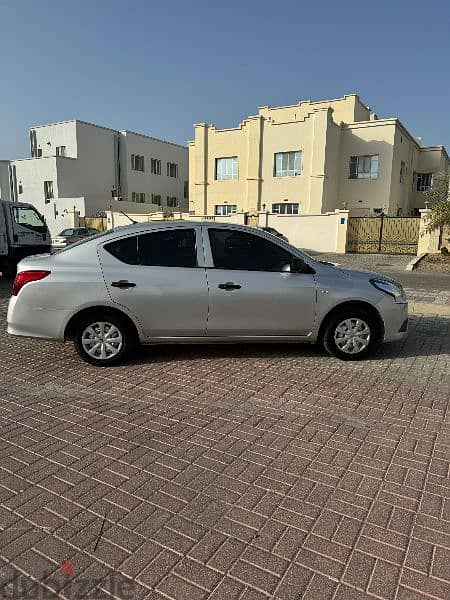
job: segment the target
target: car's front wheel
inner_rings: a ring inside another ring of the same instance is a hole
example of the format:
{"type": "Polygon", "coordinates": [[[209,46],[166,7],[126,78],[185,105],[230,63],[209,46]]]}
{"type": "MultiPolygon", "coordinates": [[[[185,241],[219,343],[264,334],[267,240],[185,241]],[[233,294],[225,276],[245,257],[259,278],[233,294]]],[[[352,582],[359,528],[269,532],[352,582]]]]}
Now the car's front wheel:
{"type": "Polygon", "coordinates": [[[343,360],[359,360],[364,358],[374,351],[379,344],[380,338],[380,327],[376,320],[369,312],[359,308],[343,308],[332,316],[326,327],[323,338],[324,347],[331,354],[343,360]]]}
{"type": "Polygon", "coordinates": [[[87,362],[99,366],[110,366],[119,364],[128,359],[137,346],[137,337],[135,332],[125,320],[115,315],[103,314],[93,314],[84,318],[79,322],[75,332],[74,341],[75,348],[80,357],[87,362]]]}

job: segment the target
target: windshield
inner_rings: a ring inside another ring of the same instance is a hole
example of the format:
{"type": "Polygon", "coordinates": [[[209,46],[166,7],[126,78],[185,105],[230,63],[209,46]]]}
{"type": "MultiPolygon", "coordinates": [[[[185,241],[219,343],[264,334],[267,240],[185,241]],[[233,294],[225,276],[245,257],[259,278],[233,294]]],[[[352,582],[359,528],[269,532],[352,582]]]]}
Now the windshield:
{"type": "Polygon", "coordinates": [[[59,234],[59,236],[72,236],[74,234],[74,230],[72,229],[63,229],[59,234]]]}
{"type": "Polygon", "coordinates": [[[12,209],[13,218],[16,223],[27,228],[42,232],[46,232],[46,226],[45,222],[43,218],[34,207],[28,206],[13,206],[12,209]]]}

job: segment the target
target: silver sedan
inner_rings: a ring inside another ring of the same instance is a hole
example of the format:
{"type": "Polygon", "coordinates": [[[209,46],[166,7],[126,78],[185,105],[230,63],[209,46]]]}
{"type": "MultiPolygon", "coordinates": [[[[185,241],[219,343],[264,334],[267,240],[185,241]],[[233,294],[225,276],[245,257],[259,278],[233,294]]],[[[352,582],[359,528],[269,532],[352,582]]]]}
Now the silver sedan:
{"type": "Polygon", "coordinates": [[[88,238],[52,255],[29,257],[20,262],[8,311],[8,332],[14,335],[38,337],[62,341],[71,340],[82,359],[98,366],[118,364],[129,357],[139,344],[222,342],[322,342],[328,352],[344,360],[354,360],[364,358],[382,341],[398,340],[406,335],[408,322],[407,301],[402,287],[390,278],[372,273],[345,270],[316,260],[270,234],[240,225],[182,221],[144,223],[123,227],[88,238]]]}

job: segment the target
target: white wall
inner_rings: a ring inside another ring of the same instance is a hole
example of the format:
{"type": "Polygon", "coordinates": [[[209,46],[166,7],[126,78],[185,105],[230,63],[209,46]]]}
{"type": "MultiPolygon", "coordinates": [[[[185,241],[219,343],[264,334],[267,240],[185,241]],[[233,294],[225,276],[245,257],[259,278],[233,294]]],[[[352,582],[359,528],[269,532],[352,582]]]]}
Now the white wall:
{"type": "Polygon", "coordinates": [[[0,160],[0,200],[8,201],[11,200],[10,188],[9,175],[9,161],[0,160]]]}
{"type": "Polygon", "coordinates": [[[76,129],[77,121],[74,120],[70,121],[35,127],[30,130],[36,134],[36,147],[42,149],[42,157],[51,156],[56,156],[56,147],[61,146],[66,146],[66,156],[77,158],[77,140],[76,129]]]}
{"type": "MultiPolygon", "coordinates": [[[[19,202],[28,202],[32,204],[42,213],[45,207],[44,186],[44,181],[53,181],[53,192],[56,199],[59,195],[58,190],[57,161],[55,157],[36,158],[22,159],[11,161],[11,165],[16,167],[16,176],[18,190],[21,183],[24,192],[16,197],[19,202]]],[[[61,159],[64,160],[74,160],[72,159],[61,159]]]]}
{"type": "Polygon", "coordinates": [[[38,147],[42,147],[43,157],[11,161],[16,167],[18,185],[22,183],[23,191],[17,200],[34,204],[38,210],[46,216],[51,231],[60,230],[63,211],[76,205],[82,216],[95,216],[100,212],[114,209],[129,212],[153,212],[161,208],[151,203],[151,194],[161,194],[163,210],[167,205],[166,196],[176,196],[181,203],[181,209],[187,205],[187,200],[183,204],[184,182],[187,178],[187,148],[129,132],[121,132],[81,121],[67,121],[67,122],[34,128],[38,147]],[[145,155],[145,173],[131,171],[131,153],[145,155]],[[120,202],[113,198],[112,191],[117,186],[119,173],[118,146],[120,150],[122,195],[124,200],[120,202]],[[150,175],[150,157],[160,158],[161,162],[161,175],[150,175]],[[44,196],[44,184],[47,180],[53,182],[54,199],[46,204],[44,196]],[[147,202],[143,205],[131,202],[131,191],[146,192],[147,202]],[[178,178],[167,177],[167,161],[178,163],[178,178]],[[56,146],[66,145],[67,157],[56,157],[56,146]]]}
{"type": "Polygon", "coordinates": [[[272,227],[287,237],[290,244],[307,251],[310,250],[322,252],[345,252],[345,242],[348,212],[346,211],[338,211],[330,213],[313,215],[284,215],[260,213],[259,218],[259,227],[267,226],[272,227]]]}
{"type": "Polygon", "coordinates": [[[131,202],[132,192],[146,193],[146,203],[151,203],[152,194],[161,195],[161,209],[174,210],[167,206],[167,196],[177,197],[179,210],[188,211],[188,200],[184,198],[184,182],[188,180],[188,151],[186,147],[166,142],[147,136],[126,131],[121,133],[121,144],[120,151],[121,173],[127,176],[122,178],[122,197],[131,202]],[[144,155],[144,172],[131,170],[131,154],[144,155]],[[177,163],[178,167],[178,178],[167,177],[167,162],[177,163]],[[151,174],[151,157],[161,161],[161,175],[151,174]]]}

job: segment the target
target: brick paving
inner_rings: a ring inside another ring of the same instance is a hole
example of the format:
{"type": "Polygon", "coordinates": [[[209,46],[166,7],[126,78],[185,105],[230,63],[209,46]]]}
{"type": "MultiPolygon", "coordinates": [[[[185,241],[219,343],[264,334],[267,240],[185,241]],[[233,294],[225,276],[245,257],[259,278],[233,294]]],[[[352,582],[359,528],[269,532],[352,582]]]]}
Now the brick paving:
{"type": "Polygon", "coordinates": [[[0,309],[0,585],[5,598],[116,598],[192,600],[201,599],[356,600],[366,598],[409,600],[450,598],[450,523],[448,406],[450,383],[450,318],[413,316],[408,339],[385,347],[373,359],[359,363],[343,363],[325,355],[319,348],[305,346],[173,347],[144,349],[130,365],[100,370],[77,361],[71,346],[5,336],[5,306],[0,309]],[[74,575],[60,572],[68,560],[74,575]]]}

